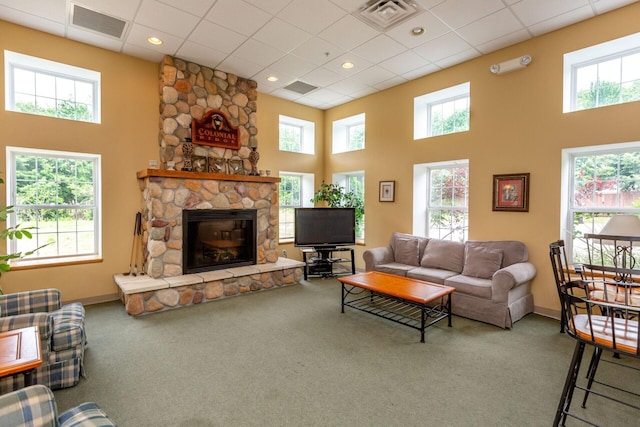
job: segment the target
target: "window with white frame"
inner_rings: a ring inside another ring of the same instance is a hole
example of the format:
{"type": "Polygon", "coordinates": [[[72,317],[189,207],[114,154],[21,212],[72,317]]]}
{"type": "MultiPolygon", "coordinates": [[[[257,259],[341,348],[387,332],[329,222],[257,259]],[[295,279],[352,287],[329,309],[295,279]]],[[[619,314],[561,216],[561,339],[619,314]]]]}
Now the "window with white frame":
{"type": "Polygon", "coordinates": [[[414,98],[414,140],[447,134],[468,131],[469,129],[470,105],[470,83],[466,82],[458,85],[420,96],[414,98]]]}
{"type": "Polygon", "coordinates": [[[5,50],[5,110],[89,122],[100,123],[100,88],[101,74],[98,72],[5,50]]]}
{"type": "Polygon", "coordinates": [[[465,242],[468,238],[468,230],[469,166],[468,159],[448,162],[420,164],[414,166],[414,234],[435,238],[465,242]]]}
{"type": "Polygon", "coordinates": [[[310,174],[280,171],[279,176],[280,176],[279,193],[279,240],[286,240],[295,238],[295,209],[302,207],[312,207],[314,175],[310,174]]]}
{"type": "Polygon", "coordinates": [[[640,100],[640,33],[631,35],[565,54],[564,59],[563,111],[564,113],[635,101],[640,100]]]}
{"type": "Polygon", "coordinates": [[[64,261],[70,257],[97,256],[101,255],[101,211],[100,207],[101,193],[101,160],[100,155],[7,147],[7,204],[13,206],[13,212],[7,218],[8,226],[19,224],[23,227],[31,227],[32,239],[14,239],[8,241],[10,253],[27,252],[39,247],[35,253],[25,259],[48,259],[53,262],[64,261]]]}
{"type": "Polygon", "coordinates": [[[587,262],[586,244],[584,235],[590,233],[599,233],[611,216],[618,214],[640,215],[640,142],[565,149],[562,153],[562,185],[561,230],[568,256],[574,263],[587,262]]]}
{"type": "MultiPolygon", "coordinates": [[[[355,196],[349,203],[350,207],[360,208],[364,212],[364,171],[355,171],[351,172],[333,174],[333,184],[341,186],[344,189],[345,193],[351,193],[355,196]]],[[[359,240],[364,240],[365,232],[365,224],[364,215],[363,213],[360,217],[356,210],[356,238],[359,240]]]]}
{"type": "Polygon", "coordinates": [[[288,151],[309,154],[314,154],[315,150],[315,123],[309,121],[281,115],[279,117],[279,149],[282,151],[288,151]]]}
{"type": "Polygon", "coordinates": [[[333,121],[332,153],[339,153],[365,149],[365,113],[361,113],[350,117],[339,120],[333,121]]]}

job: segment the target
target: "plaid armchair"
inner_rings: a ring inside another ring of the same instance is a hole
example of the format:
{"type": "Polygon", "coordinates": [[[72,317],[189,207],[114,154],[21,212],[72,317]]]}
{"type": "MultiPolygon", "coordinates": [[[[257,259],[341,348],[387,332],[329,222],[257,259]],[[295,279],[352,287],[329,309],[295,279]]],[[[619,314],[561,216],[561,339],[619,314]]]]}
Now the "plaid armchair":
{"type": "Polygon", "coordinates": [[[86,426],[101,427],[116,426],[95,402],[87,402],[66,411],[58,417],[57,407],[54,396],[50,389],[42,385],[35,385],[0,396],[0,425],[10,427],[63,427],[86,426]]]}
{"type": "MultiPolygon", "coordinates": [[[[61,304],[60,291],[56,289],[39,290],[0,295],[0,333],[16,329],[38,325],[40,335],[43,364],[37,368],[32,377],[34,384],[42,384],[52,389],[58,389],[73,386],[78,383],[80,375],[85,376],[83,362],[86,343],[85,326],[85,311],[81,303],[61,304]]],[[[18,374],[0,379],[0,394],[19,389],[24,387],[24,375],[18,374]]]]}

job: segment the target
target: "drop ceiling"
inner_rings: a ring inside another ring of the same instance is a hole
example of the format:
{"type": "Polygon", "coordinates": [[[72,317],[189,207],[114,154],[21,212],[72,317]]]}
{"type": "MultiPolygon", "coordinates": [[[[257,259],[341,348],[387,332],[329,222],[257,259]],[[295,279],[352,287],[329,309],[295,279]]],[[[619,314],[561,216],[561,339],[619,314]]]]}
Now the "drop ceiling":
{"type": "Polygon", "coordinates": [[[322,109],[326,109],[408,81],[638,1],[634,0],[404,0],[371,2],[364,0],[166,0],[0,0],[0,19],[70,39],[159,63],[166,54],[257,81],[260,92],[322,109]],[[374,20],[383,22],[366,23],[360,12],[363,5],[373,6],[374,20]],[[414,7],[418,11],[398,22],[396,15],[414,7]],[[164,42],[156,47],[146,41],[149,36],[159,37],[164,42]],[[422,35],[413,35],[411,29],[424,28],[422,35]],[[302,92],[285,88],[289,86],[306,88],[302,92]],[[349,70],[341,67],[346,61],[354,65],[349,70]],[[74,11],[77,4],[77,15],[78,25],[74,24],[74,11]],[[383,29],[387,16],[392,24],[383,29]],[[269,76],[278,77],[277,81],[267,81],[269,76]]]}

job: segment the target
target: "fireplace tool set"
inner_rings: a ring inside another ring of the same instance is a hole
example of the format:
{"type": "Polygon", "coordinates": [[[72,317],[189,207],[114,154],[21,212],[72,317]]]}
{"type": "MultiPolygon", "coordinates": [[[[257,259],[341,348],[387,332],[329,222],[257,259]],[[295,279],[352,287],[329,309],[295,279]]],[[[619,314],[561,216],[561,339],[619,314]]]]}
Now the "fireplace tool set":
{"type": "Polygon", "coordinates": [[[129,272],[123,273],[126,277],[128,275],[137,276],[138,274],[143,275],[145,274],[144,258],[142,240],[141,217],[141,212],[137,212],[135,217],[133,237],[131,250],[129,272]],[[138,263],[140,260],[140,270],[138,270],[138,263]]]}

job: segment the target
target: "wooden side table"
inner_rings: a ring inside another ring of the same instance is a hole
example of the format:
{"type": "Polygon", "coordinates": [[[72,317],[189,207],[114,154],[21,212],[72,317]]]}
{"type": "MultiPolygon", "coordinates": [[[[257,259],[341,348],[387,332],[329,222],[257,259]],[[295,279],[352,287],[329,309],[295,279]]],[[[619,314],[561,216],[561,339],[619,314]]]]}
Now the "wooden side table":
{"type": "Polygon", "coordinates": [[[43,363],[40,344],[39,332],[37,326],[30,326],[32,327],[23,328],[0,333],[0,377],[4,377],[21,373],[25,375],[25,386],[32,385],[33,380],[32,375],[33,371],[43,363]]]}

